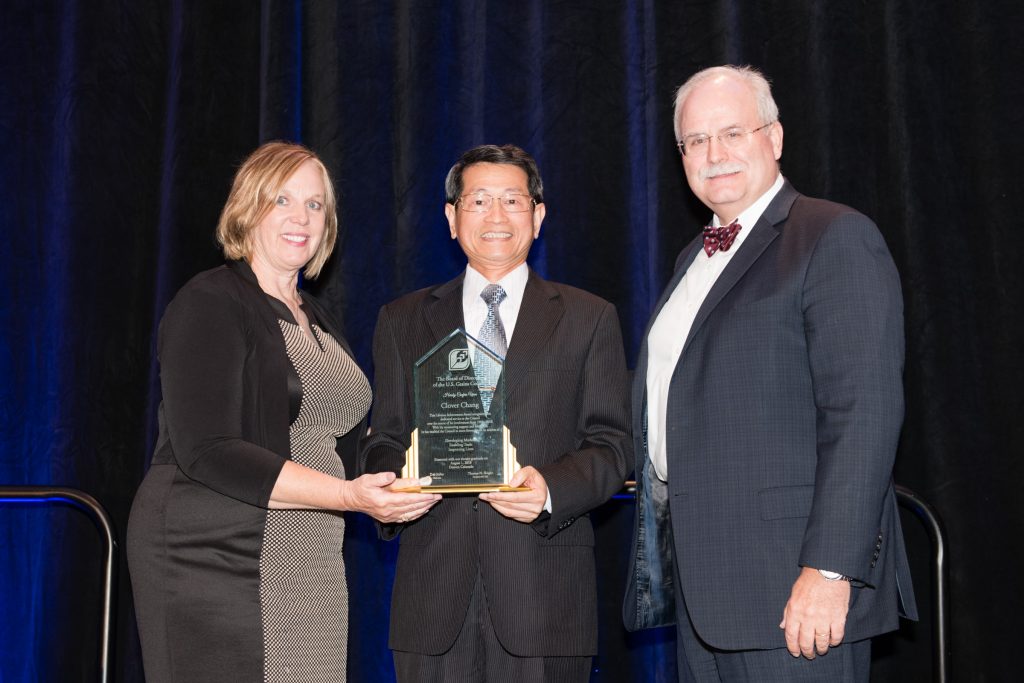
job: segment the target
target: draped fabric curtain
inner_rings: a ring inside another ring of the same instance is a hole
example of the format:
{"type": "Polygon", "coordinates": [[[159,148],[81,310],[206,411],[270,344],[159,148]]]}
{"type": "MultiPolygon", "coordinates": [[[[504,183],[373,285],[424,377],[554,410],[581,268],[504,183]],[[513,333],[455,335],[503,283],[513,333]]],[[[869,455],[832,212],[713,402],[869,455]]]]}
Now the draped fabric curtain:
{"type": "MultiPolygon", "coordinates": [[[[378,307],[407,291],[452,278],[466,263],[448,234],[442,210],[444,174],[461,151],[476,144],[513,142],[534,153],[544,177],[548,216],[529,261],[543,276],[594,291],[617,305],[631,366],[654,301],[670,275],[675,255],[709,216],[687,190],[671,130],[673,88],[702,66],[750,62],[772,78],[785,132],[783,171],[800,191],[850,204],[877,220],[901,271],[906,302],[908,408],[895,477],[930,501],[944,518],[951,544],[953,670],[958,680],[1009,680],[1014,618],[1024,609],[1012,560],[1024,552],[1022,359],[1021,287],[1024,246],[1018,213],[1024,96],[1021,3],[890,0],[882,3],[710,0],[384,2],[377,0],[147,1],[15,0],[0,7],[0,220],[6,239],[0,254],[0,485],[52,484],[83,488],[108,508],[123,539],[129,507],[154,443],[159,386],[153,351],[158,321],[170,297],[191,275],[222,261],[211,236],[234,170],[247,153],[267,139],[301,140],[323,155],[339,190],[342,237],[323,277],[308,284],[341,319],[361,365],[371,374],[370,341],[378,307]]],[[[94,530],[71,510],[0,505],[0,680],[88,680],[96,669],[99,562],[94,530]]],[[[614,500],[596,511],[602,650],[595,662],[595,681],[674,681],[672,631],[626,635],[619,616],[632,513],[630,500],[614,500]]],[[[351,592],[350,681],[393,680],[385,636],[396,547],[378,542],[371,524],[353,514],[346,543],[351,592]]],[[[928,621],[881,641],[875,649],[875,679],[893,681],[928,670],[928,621]]],[[[116,678],[143,680],[127,575],[121,571],[116,678]]],[[[927,542],[912,542],[923,601],[928,601],[927,542]]]]}

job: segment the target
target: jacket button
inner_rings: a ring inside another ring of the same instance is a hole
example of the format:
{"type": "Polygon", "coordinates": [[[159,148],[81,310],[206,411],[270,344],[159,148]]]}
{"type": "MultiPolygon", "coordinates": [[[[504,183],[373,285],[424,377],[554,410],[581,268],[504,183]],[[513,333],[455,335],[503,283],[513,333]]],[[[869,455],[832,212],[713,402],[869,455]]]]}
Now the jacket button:
{"type": "Polygon", "coordinates": [[[479,501],[477,500],[473,500],[472,504],[472,508],[474,511],[478,511],[479,501]]]}

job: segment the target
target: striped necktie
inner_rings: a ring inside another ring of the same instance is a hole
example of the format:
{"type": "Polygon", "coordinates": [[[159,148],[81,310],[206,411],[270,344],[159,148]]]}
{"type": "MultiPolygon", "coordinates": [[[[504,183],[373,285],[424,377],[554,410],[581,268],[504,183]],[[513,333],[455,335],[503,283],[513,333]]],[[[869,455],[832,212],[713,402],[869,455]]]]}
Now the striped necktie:
{"type": "MultiPolygon", "coordinates": [[[[503,359],[507,352],[507,344],[505,332],[499,311],[499,305],[507,296],[505,290],[498,284],[489,284],[481,291],[481,296],[488,306],[488,313],[478,335],[479,341],[495,354],[503,359]]],[[[501,371],[501,366],[485,353],[478,349],[474,361],[474,369],[485,413],[489,411],[491,402],[501,371]]]]}

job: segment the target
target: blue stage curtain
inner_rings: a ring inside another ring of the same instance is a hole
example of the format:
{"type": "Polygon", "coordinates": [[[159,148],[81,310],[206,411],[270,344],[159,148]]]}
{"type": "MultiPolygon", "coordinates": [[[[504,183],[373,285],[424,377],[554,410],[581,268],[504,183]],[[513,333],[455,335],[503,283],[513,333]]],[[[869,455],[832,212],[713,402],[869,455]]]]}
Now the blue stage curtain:
{"type": "MultiPolygon", "coordinates": [[[[1024,552],[1022,380],[1022,240],[1019,203],[1024,54],[1018,34],[1024,12],[1018,1],[845,3],[621,0],[426,1],[236,0],[228,2],[7,0],[0,9],[0,220],[6,239],[0,254],[0,485],[54,484],[82,488],[105,504],[123,538],[130,501],[150,459],[160,387],[153,355],[156,326],[169,299],[190,276],[221,261],[211,235],[235,168],[262,141],[281,138],[305,142],[324,156],[339,190],[342,234],[337,253],[313,288],[342,319],[361,366],[371,373],[369,348],[377,309],[397,295],[453,277],[465,264],[442,215],[444,174],[461,151],[478,143],[516,143],[535,154],[545,179],[548,215],[530,264],[545,276],[594,291],[618,306],[631,366],[653,304],[670,275],[675,256],[709,216],[686,189],[671,129],[673,89],[699,68],[725,62],[754,64],[772,77],[786,135],[782,170],[802,192],[848,203],[877,220],[902,272],[907,308],[907,415],[896,479],[929,499],[946,519],[953,552],[954,665],[989,681],[1012,678],[1009,658],[970,656],[1011,650],[1014,618],[1024,609],[1012,559],[1024,552]]],[[[0,680],[87,680],[95,668],[97,594],[93,530],[70,512],[0,505],[0,680]]],[[[595,682],[674,680],[672,630],[626,635],[618,618],[633,511],[629,500],[616,500],[597,511],[602,653],[595,659],[595,682]]],[[[346,551],[351,589],[350,680],[393,681],[386,636],[395,547],[377,542],[371,523],[351,515],[346,551]]],[[[898,680],[927,669],[928,628],[910,626],[876,652],[876,680],[898,680]]],[[[116,679],[143,680],[126,571],[121,567],[116,679]]]]}

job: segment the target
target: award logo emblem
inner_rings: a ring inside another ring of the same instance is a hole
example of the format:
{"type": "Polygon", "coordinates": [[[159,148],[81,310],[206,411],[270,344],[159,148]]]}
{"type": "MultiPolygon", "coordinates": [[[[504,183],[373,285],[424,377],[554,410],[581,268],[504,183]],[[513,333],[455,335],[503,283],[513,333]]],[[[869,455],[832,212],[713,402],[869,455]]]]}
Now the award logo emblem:
{"type": "Polygon", "coordinates": [[[449,371],[456,372],[464,370],[470,367],[471,363],[468,347],[464,349],[455,349],[449,352],[449,371]]]}

